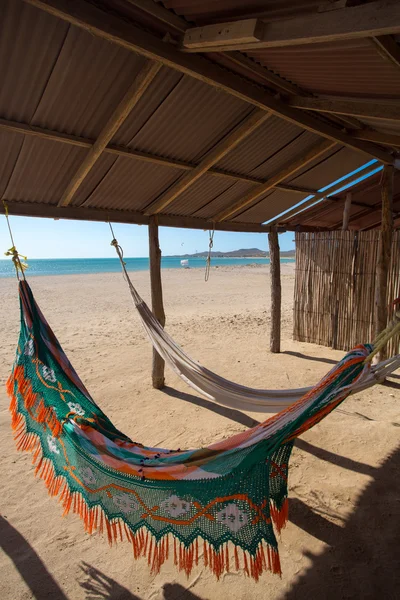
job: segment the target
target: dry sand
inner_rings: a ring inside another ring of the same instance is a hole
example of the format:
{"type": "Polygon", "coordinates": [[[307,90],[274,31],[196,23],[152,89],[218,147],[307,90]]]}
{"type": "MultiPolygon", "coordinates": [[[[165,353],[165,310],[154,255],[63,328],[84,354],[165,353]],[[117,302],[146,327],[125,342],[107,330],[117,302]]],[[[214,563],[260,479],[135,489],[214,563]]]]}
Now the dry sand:
{"type": "MultiPolygon", "coordinates": [[[[348,399],[340,408],[298,441],[290,468],[290,522],[281,535],[280,548],[283,577],[265,574],[257,585],[240,573],[228,573],[218,583],[208,571],[200,567],[187,579],[169,563],[158,576],[151,576],[144,561],[134,562],[128,543],[111,549],[103,537],[86,535],[77,517],[61,518],[61,506],[47,495],[43,482],[34,479],[30,457],[15,451],[10,428],[4,385],[1,389],[1,521],[0,596],[1,600],[52,599],[208,600],[237,599],[286,599],[399,598],[400,580],[399,558],[400,524],[400,375],[394,376],[386,386],[379,386],[348,399]]],[[[151,351],[141,329],[125,284],[119,274],[96,275],[31,278],[31,284],[37,299],[79,374],[96,400],[119,428],[150,445],[169,447],[200,446],[242,430],[263,417],[258,414],[246,414],[214,405],[196,395],[168,371],[166,392],[152,390],[149,379],[151,351]]],[[[206,285],[203,270],[173,270],[164,272],[164,290],[168,329],[190,354],[223,376],[254,387],[296,387],[314,384],[343,353],[291,340],[292,321],[293,265],[283,265],[283,311],[282,354],[268,354],[269,316],[269,276],[267,267],[226,267],[213,269],[206,285]]],[[[0,380],[5,382],[13,358],[18,328],[18,309],[16,281],[1,279],[0,284],[2,315],[0,330],[0,380]]],[[[139,290],[148,299],[148,272],[133,274],[139,290]]]]}

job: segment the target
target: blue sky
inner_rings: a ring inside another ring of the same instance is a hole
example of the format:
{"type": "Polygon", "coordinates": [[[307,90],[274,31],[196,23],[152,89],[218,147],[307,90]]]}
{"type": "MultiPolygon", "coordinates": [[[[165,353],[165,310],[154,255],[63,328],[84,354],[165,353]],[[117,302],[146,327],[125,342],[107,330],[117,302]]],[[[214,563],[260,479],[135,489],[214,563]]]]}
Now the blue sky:
{"type": "MultiPolygon", "coordinates": [[[[10,221],[16,245],[20,253],[32,258],[48,258],[115,257],[115,250],[110,246],[111,234],[107,223],[59,220],[10,216],[10,221]]],[[[204,231],[160,227],[160,243],[163,255],[192,253],[208,250],[208,232],[204,231]]],[[[148,226],[113,224],[115,234],[127,257],[148,257],[148,226]]],[[[268,234],[222,232],[216,231],[214,237],[214,250],[225,251],[256,247],[262,250],[268,250],[268,234]]],[[[1,253],[5,252],[11,245],[5,217],[0,215],[0,227],[1,253]]],[[[294,248],[294,233],[288,232],[280,236],[281,250],[287,250],[294,248]]]]}
{"type": "MultiPolygon", "coordinates": [[[[18,251],[29,258],[80,258],[115,257],[115,250],[110,246],[111,236],[108,224],[104,223],[20,217],[10,215],[10,221],[18,251]]],[[[203,231],[160,227],[160,245],[164,256],[200,252],[208,249],[208,232],[203,231]]],[[[127,257],[148,257],[148,235],[147,226],[114,224],[114,232],[127,257]]],[[[257,248],[268,251],[268,234],[222,232],[216,231],[214,237],[214,250],[227,251],[245,248],[257,248]]],[[[11,245],[5,217],[0,215],[0,257],[11,245]]],[[[288,232],[279,236],[281,251],[294,250],[294,233],[288,232]]],[[[324,191],[344,179],[342,190],[346,189],[345,178],[378,161],[372,160],[361,167],[319,190],[324,191]]],[[[297,205],[301,210],[301,204],[313,196],[308,196],[297,205]]],[[[361,175],[357,182],[362,181],[367,176],[361,175]]],[[[377,172],[383,167],[377,165],[377,172]]]]}

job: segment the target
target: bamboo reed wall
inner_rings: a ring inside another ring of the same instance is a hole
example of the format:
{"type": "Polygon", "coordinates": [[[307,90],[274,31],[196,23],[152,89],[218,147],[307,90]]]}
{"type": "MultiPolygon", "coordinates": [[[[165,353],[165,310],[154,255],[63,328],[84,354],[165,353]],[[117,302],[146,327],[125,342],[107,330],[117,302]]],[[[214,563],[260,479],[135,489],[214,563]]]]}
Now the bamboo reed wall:
{"type": "MultiPolygon", "coordinates": [[[[314,233],[296,233],[296,268],[294,306],[294,340],[315,343],[347,351],[359,343],[372,341],[375,336],[375,286],[379,238],[380,232],[376,230],[365,232],[337,231],[314,233]]],[[[400,296],[400,231],[393,234],[393,242],[388,289],[388,305],[396,298],[400,296]]],[[[398,353],[400,339],[391,339],[388,348],[388,357],[398,353]]],[[[389,317],[393,315],[392,308],[389,317]]]]}

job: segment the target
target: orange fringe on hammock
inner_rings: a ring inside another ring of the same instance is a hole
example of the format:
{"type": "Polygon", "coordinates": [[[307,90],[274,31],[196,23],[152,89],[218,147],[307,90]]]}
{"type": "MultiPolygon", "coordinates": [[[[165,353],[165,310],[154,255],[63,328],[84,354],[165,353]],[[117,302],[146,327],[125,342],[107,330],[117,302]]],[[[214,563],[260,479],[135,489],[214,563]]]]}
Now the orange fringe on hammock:
{"type": "MultiPolygon", "coordinates": [[[[193,567],[199,565],[199,538],[187,547],[171,535],[164,536],[161,540],[156,540],[144,527],[135,533],[131,531],[124,521],[118,518],[110,520],[99,505],[90,509],[80,492],[71,492],[67,480],[62,476],[56,474],[51,460],[43,456],[39,435],[26,431],[25,417],[17,410],[17,401],[14,391],[14,382],[17,382],[18,391],[24,399],[25,406],[29,412],[34,411],[36,420],[48,426],[55,438],[61,433],[62,427],[53,409],[45,407],[43,401],[34,393],[30,382],[25,379],[23,367],[16,366],[5,387],[11,399],[10,409],[17,450],[32,452],[36,475],[44,481],[50,496],[58,496],[64,510],[63,517],[71,511],[82,519],[87,533],[92,534],[97,531],[106,534],[110,545],[126,540],[131,543],[135,560],[145,556],[153,574],[159,573],[162,565],[170,556],[171,537],[173,537],[173,560],[178,569],[185,572],[187,576],[191,574],[193,567]]],[[[281,569],[278,551],[271,547],[260,544],[255,557],[242,550],[242,561],[237,547],[233,546],[234,566],[237,571],[243,566],[245,574],[258,581],[263,572],[268,571],[281,575],[281,569]]],[[[216,551],[207,541],[203,540],[203,562],[219,579],[222,574],[231,570],[230,546],[225,544],[216,551]]],[[[271,516],[279,532],[286,523],[288,515],[288,504],[287,499],[280,511],[275,505],[271,505],[271,516]]]]}

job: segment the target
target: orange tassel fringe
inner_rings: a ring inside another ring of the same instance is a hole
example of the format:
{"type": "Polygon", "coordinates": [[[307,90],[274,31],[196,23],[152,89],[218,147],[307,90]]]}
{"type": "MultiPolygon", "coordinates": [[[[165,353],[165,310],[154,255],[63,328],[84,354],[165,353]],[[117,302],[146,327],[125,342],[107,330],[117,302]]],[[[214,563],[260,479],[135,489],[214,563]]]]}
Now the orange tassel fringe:
{"type": "Polygon", "coordinates": [[[273,501],[270,502],[270,512],[272,520],[275,526],[278,533],[280,533],[282,529],[286,526],[288,519],[289,505],[287,497],[284,501],[282,506],[280,510],[278,509],[273,501]]]}
{"type": "MultiPolygon", "coordinates": [[[[166,535],[160,540],[156,540],[143,528],[135,533],[131,531],[125,522],[117,518],[110,520],[99,505],[90,508],[81,494],[70,490],[66,479],[56,474],[51,460],[42,455],[40,438],[34,433],[27,432],[24,415],[18,413],[17,399],[14,393],[14,383],[17,382],[17,388],[24,400],[26,408],[34,413],[37,421],[48,426],[55,438],[62,432],[62,426],[58,420],[54,410],[45,406],[42,400],[34,393],[30,382],[25,379],[23,367],[17,366],[5,385],[11,399],[10,406],[12,425],[18,450],[32,452],[36,475],[43,479],[50,495],[57,496],[64,509],[63,517],[71,511],[82,519],[86,531],[90,534],[95,532],[106,533],[110,545],[126,540],[132,545],[134,559],[146,557],[152,574],[159,573],[162,566],[169,557],[170,536],[166,535]]],[[[264,548],[261,543],[254,557],[243,550],[243,567],[246,574],[257,582],[263,572],[268,571],[281,575],[281,571],[278,550],[266,545],[266,557],[264,548]]],[[[227,543],[216,551],[209,543],[203,540],[203,562],[219,579],[223,573],[230,571],[230,550],[227,543]]],[[[173,536],[174,550],[174,564],[189,577],[193,568],[199,562],[199,543],[197,538],[188,548],[173,536]]],[[[288,514],[288,503],[286,499],[280,511],[271,502],[271,516],[279,532],[286,523],[288,514]]],[[[233,546],[235,570],[240,570],[241,564],[237,546],[233,546]]]]}

